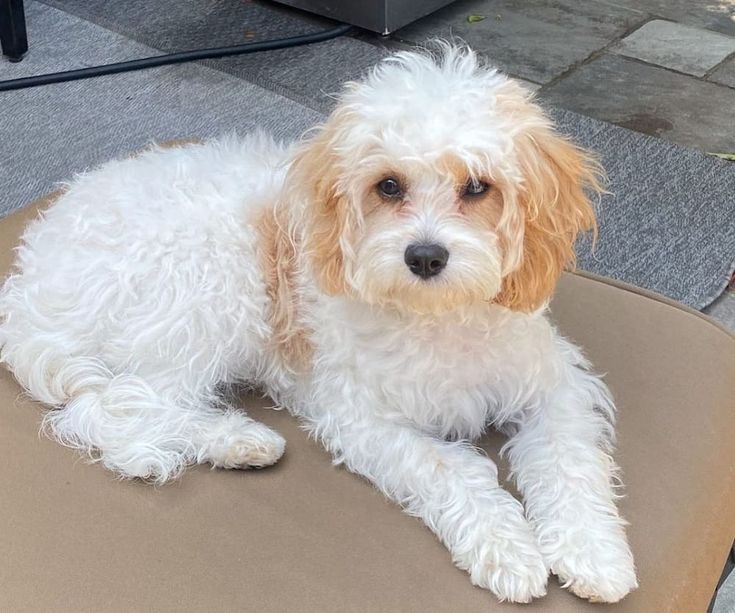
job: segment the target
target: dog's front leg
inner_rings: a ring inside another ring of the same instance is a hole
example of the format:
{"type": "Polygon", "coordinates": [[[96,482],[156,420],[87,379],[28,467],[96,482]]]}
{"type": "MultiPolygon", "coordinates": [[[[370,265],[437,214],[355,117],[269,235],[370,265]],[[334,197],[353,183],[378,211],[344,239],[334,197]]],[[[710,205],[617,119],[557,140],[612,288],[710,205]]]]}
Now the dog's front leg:
{"type": "Polygon", "coordinates": [[[619,515],[615,503],[614,483],[616,467],[609,453],[612,436],[612,402],[603,383],[584,369],[584,361],[574,348],[568,347],[558,382],[540,393],[538,404],[523,414],[518,432],[506,446],[519,489],[524,497],[527,516],[535,528],[540,548],[551,571],[558,576],[561,582],[578,596],[595,601],[616,602],[637,586],[633,559],[624,530],[625,523],[619,515]]]}
{"type": "Polygon", "coordinates": [[[353,407],[361,402],[353,395],[342,400],[345,404],[312,420],[314,431],[336,458],[354,472],[366,477],[391,499],[403,506],[410,514],[420,517],[449,549],[456,565],[469,572],[473,583],[494,592],[501,600],[524,602],[544,595],[548,572],[520,503],[498,485],[496,466],[468,444],[438,440],[408,425],[394,423],[362,412],[358,418],[355,410],[345,410],[345,406],[353,407]]]}

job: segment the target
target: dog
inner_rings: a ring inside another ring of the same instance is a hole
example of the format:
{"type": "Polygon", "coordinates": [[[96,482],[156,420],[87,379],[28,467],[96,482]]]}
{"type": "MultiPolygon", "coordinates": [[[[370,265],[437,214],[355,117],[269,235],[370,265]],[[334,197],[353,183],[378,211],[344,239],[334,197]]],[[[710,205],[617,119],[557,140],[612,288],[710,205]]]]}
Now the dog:
{"type": "Polygon", "coordinates": [[[296,144],[281,145],[261,133],[171,148],[156,147],[76,177],[52,206],[26,228],[13,273],[0,292],[0,358],[32,397],[50,406],[42,425],[59,442],[80,450],[121,476],[165,483],[194,462],[239,469],[272,465],[284,454],[284,438],[228,404],[222,389],[241,382],[257,386],[294,414],[339,463],[366,479],[434,532],[475,585],[491,590],[500,600],[527,602],[545,594],[549,570],[578,597],[615,603],[637,586],[633,559],[616,505],[618,470],[612,458],[614,405],[609,392],[577,347],[562,337],[547,318],[547,304],[562,269],[573,264],[575,238],[596,225],[590,197],[600,190],[600,168],[591,156],[558,133],[524,87],[482,63],[469,48],[444,44],[439,51],[400,52],[379,63],[362,81],[347,84],[328,120],[296,144]],[[526,507],[499,486],[496,466],[471,444],[491,425],[509,434],[504,450],[526,507]]]}

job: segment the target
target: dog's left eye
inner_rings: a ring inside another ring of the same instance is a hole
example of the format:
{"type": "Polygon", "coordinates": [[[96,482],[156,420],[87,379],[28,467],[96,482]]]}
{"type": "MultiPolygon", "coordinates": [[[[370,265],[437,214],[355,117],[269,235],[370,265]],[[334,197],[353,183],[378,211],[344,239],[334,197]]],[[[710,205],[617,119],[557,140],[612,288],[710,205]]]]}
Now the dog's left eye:
{"type": "Polygon", "coordinates": [[[382,196],[389,198],[399,198],[402,194],[401,186],[397,179],[389,176],[378,183],[378,188],[382,196]]]}
{"type": "Polygon", "coordinates": [[[469,180],[465,185],[462,191],[462,197],[472,197],[481,195],[488,191],[489,185],[482,181],[469,180]]]}

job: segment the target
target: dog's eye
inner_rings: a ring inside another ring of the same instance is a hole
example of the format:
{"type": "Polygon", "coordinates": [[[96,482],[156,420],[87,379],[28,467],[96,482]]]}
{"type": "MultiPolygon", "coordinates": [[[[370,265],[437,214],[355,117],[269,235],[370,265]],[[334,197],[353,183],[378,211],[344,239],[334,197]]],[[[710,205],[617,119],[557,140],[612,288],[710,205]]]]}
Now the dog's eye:
{"type": "Polygon", "coordinates": [[[391,198],[399,198],[402,194],[402,189],[397,179],[389,177],[380,181],[377,186],[379,191],[384,197],[391,198]]]}
{"type": "Polygon", "coordinates": [[[461,196],[464,197],[474,197],[479,196],[487,192],[490,187],[488,183],[482,181],[470,180],[463,188],[461,196]]]}

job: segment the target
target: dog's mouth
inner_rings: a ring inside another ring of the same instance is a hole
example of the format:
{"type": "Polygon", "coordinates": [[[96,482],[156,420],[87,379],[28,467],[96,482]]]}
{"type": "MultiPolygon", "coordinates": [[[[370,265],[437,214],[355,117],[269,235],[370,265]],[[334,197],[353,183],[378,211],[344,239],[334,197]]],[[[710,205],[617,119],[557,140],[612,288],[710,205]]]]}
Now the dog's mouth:
{"type": "Polygon", "coordinates": [[[479,288],[473,292],[468,287],[460,285],[454,285],[449,281],[450,275],[444,273],[423,277],[419,275],[413,276],[409,282],[392,286],[370,296],[362,296],[369,302],[377,306],[387,307],[405,314],[412,314],[424,316],[435,316],[444,315],[470,307],[492,303],[496,294],[485,295],[479,288]]]}

